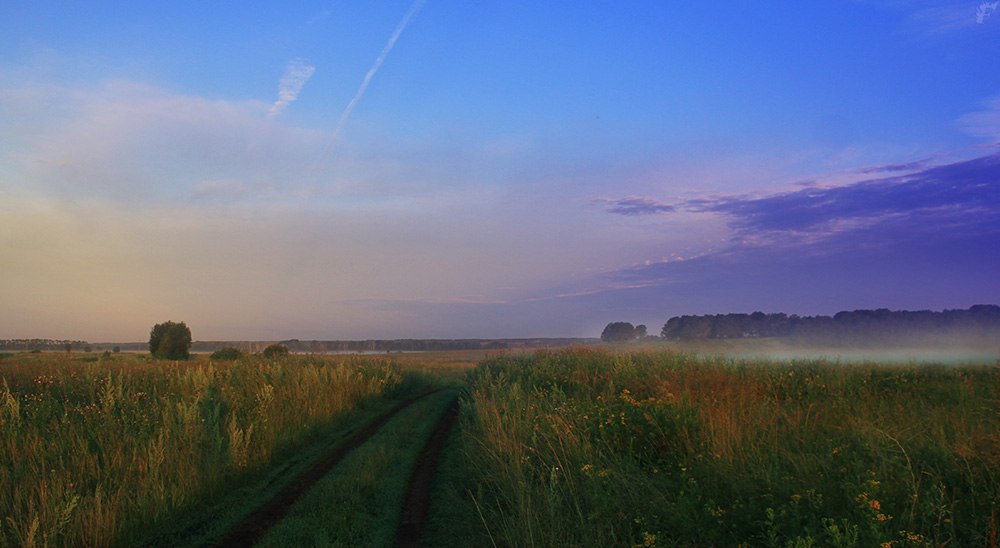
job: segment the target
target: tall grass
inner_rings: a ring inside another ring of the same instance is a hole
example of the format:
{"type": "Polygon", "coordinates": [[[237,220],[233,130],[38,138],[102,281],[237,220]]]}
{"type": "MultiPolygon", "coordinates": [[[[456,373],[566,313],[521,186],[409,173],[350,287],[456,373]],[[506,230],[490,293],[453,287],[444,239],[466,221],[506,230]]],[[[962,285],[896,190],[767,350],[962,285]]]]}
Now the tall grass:
{"type": "Polygon", "coordinates": [[[114,356],[86,364],[56,353],[5,358],[0,371],[0,515],[3,519],[1,545],[107,545],[133,542],[164,524],[184,507],[216,496],[243,475],[267,464],[276,454],[295,446],[321,426],[370,399],[386,396],[403,389],[408,379],[392,364],[383,360],[342,359],[338,361],[296,356],[269,360],[254,356],[235,362],[149,362],[141,357],[114,356]]]}
{"type": "Polygon", "coordinates": [[[463,410],[466,494],[481,516],[482,541],[505,545],[561,546],[566,545],[816,545],[847,546],[988,545],[996,542],[1000,515],[1000,367],[895,366],[814,362],[776,363],[697,358],[669,352],[625,354],[582,349],[522,356],[499,356],[486,361],[470,375],[470,393],[463,410]]]}

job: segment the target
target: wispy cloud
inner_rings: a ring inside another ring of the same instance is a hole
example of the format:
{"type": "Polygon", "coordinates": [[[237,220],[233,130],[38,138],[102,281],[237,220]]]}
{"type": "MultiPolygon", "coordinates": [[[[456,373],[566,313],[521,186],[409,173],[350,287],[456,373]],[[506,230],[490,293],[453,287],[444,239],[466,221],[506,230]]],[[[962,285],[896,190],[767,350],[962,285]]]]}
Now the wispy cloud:
{"type": "Polygon", "coordinates": [[[971,17],[968,4],[964,2],[931,2],[924,4],[918,4],[915,10],[908,17],[909,23],[913,29],[928,35],[938,35],[956,32],[972,27],[975,23],[971,17]]]}
{"type": "Polygon", "coordinates": [[[622,198],[600,198],[595,200],[596,203],[600,203],[607,204],[606,210],[611,213],[632,216],[646,215],[675,212],[677,208],[674,205],[646,197],[630,196],[622,198]]]}
{"type": "Polygon", "coordinates": [[[913,171],[929,167],[935,158],[926,158],[924,159],[902,163],[886,164],[862,167],[853,172],[866,175],[877,173],[889,173],[909,171],[913,171]]]}
{"type": "Polygon", "coordinates": [[[305,84],[310,78],[315,71],[315,67],[307,64],[302,59],[294,59],[288,63],[286,70],[279,82],[278,98],[271,107],[268,114],[269,117],[274,117],[287,107],[288,105],[296,100],[305,84]]]}
{"type": "Polygon", "coordinates": [[[362,98],[373,78],[386,58],[393,48],[396,42],[411,20],[424,5],[425,0],[415,0],[393,32],[388,41],[365,76],[357,92],[345,108],[340,117],[334,131],[334,140],[339,139],[345,125],[354,109],[362,98]]]}
{"type": "Polygon", "coordinates": [[[983,24],[990,16],[1000,5],[1000,1],[988,2],[983,1],[978,7],[976,14],[976,22],[979,24],[983,24]]]}
{"type": "Polygon", "coordinates": [[[16,110],[19,118],[11,118],[31,131],[3,133],[8,146],[0,155],[0,162],[22,189],[59,199],[96,201],[139,206],[194,200],[209,196],[215,199],[258,199],[256,191],[271,188],[290,198],[293,191],[308,184],[309,173],[303,167],[323,149],[328,133],[295,127],[275,127],[260,116],[262,105],[258,102],[233,102],[174,93],[149,85],[123,81],[111,81],[91,90],[26,85],[8,92],[6,105],[16,110]]]}
{"type": "Polygon", "coordinates": [[[964,115],[957,120],[957,124],[960,129],[971,135],[988,139],[995,143],[1000,142],[1000,96],[997,96],[983,102],[983,108],[978,111],[969,113],[964,115]]]}

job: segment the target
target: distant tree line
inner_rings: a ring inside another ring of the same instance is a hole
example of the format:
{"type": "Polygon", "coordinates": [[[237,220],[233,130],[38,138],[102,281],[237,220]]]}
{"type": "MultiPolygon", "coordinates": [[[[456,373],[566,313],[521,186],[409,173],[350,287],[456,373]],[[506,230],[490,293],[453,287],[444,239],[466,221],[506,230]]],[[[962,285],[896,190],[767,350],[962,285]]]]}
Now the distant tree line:
{"type": "Polygon", "coordinates": [[[34,350],[63,351],[67,348],[82,350],[90,345],[85,341],[58,340],[52,339],[0,339],[0,350],[5,350],[28,351],[34,350]]]}
{"type": "Polygon", "coordinates": [[[764,337],[780,337],[814,343],[900,342],[940,342],[935,340],[965,336],[979,338],[1000,336],[1000,305],[975,305],[966,310],[959,309],[939,311],[893,311],[886,309],[843,311],[831,316],[799,316],[792,314],[755,312],[750,314],[740,313],[708,315],[684,315],[670,318],[661,331],[662,338],[670,340],[729,339],[764,337]]]}
{"type": "Polygon", "coordinates": [[[498,350],[516,348],[541,348],[593,342],[593,339],[563,338],[539,338],[535,339],[404,339],[382,340],[319,340],[303,341],[295,339],[280,342],[294,352],[309,352],[313,353],[334,352],[361,352],[365,351],[386,352],[464,350],[498,350]]]}
{"type": "MultiPolygon", "coordinates": [[[[344,353],[363,352],[393,352],[467,350],[498,350],[520,348],[544,348],[593,343],[597,340],[590,338],[529,338],[512,339],[379,339],[357,340],[308,340],[290,339],[278,341],[194,341],[191,348],[192,352],[203,352],[210,353],[222,349],[233,348],[245,353],[262,353],[269,345],[278,344],[287,347],[291,353],[315,353],[340,352],[344,353]]],[[[131,349],[133,345],[125,344],[122,349],[131,349]]]]}

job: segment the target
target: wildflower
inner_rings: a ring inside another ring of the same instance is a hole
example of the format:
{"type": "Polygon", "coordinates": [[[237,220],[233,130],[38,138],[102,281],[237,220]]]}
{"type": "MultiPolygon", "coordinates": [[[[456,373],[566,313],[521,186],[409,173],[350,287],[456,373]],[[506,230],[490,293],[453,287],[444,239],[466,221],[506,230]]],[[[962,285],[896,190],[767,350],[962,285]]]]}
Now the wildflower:
{"type": "Polygon", "coordinates": [[[633,546],[637,548],[640,547],[656,547],[656,535],[645,531],[642,533],[643,537],[643,542],[640,544],[634,544],[633,546]]]}

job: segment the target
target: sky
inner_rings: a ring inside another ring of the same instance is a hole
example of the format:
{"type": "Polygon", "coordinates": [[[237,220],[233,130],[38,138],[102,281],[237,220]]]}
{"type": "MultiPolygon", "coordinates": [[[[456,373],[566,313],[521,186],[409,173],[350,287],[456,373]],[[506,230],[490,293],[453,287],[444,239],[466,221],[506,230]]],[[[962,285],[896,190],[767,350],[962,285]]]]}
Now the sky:
{"type": "Polygon", "coordinates": [[[1000,2],[936,0],[836,0],[828,2],[460,2],[452,0],[254,2],[64,2],[6,0],[0,8],[0,337],[143,342],[155,322],[186,321],[196,340],[566,337],[595,337],[612,320],[644,324],[655,335],[673,315],[763,311],[810,315],[865,308],[942,310],[1000,300],[1000,2]]]}

